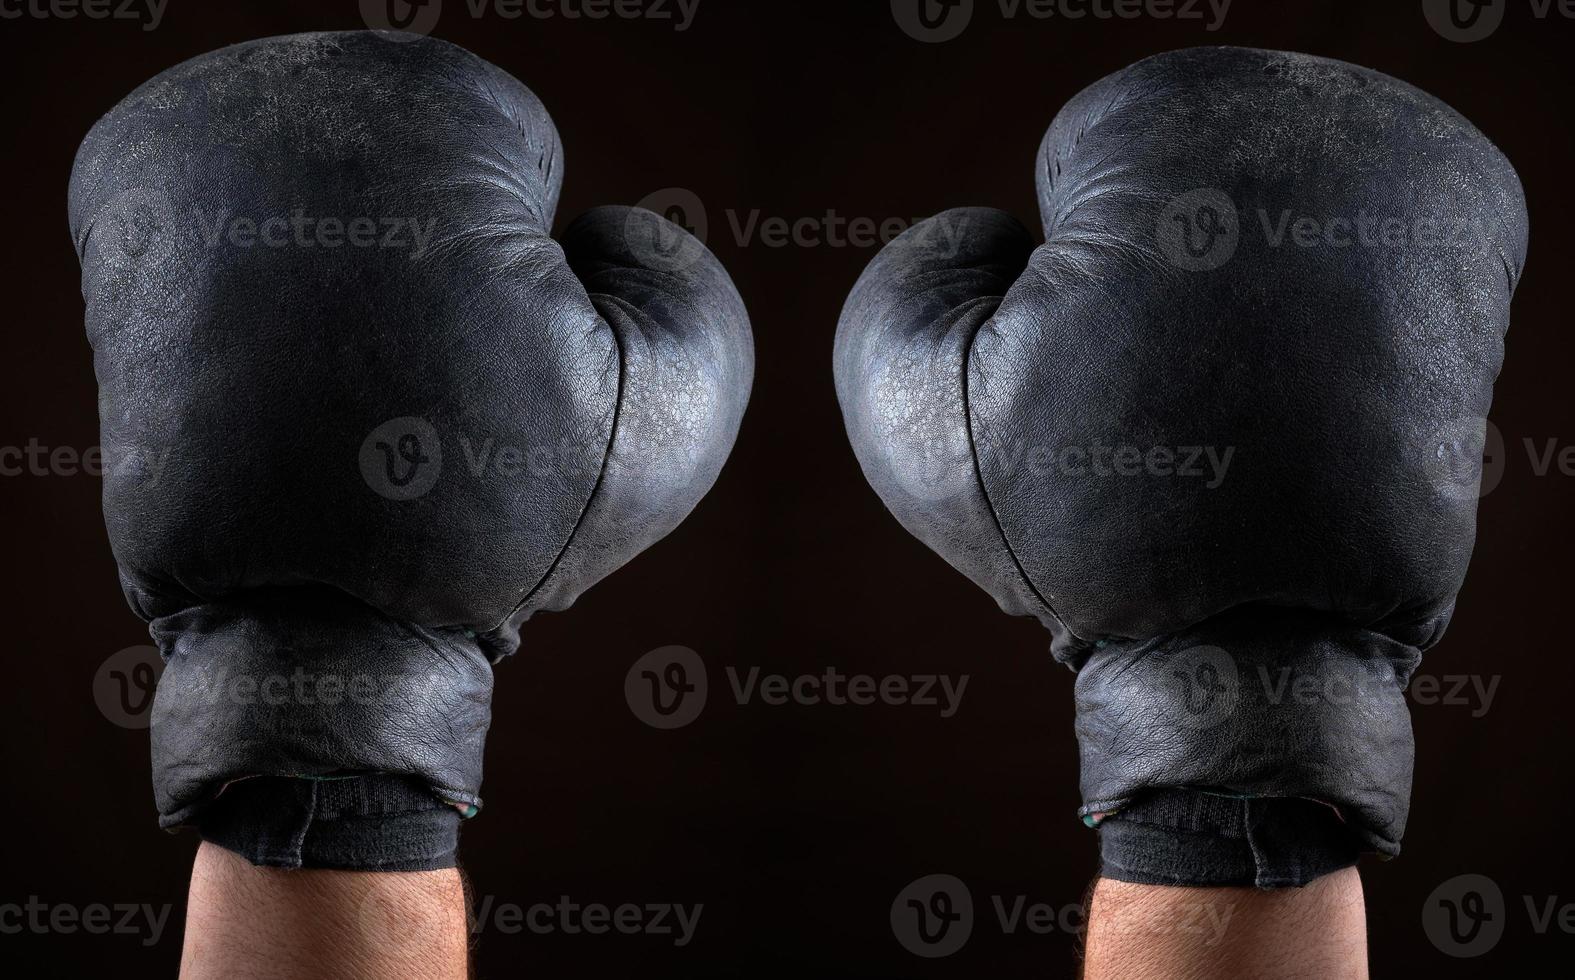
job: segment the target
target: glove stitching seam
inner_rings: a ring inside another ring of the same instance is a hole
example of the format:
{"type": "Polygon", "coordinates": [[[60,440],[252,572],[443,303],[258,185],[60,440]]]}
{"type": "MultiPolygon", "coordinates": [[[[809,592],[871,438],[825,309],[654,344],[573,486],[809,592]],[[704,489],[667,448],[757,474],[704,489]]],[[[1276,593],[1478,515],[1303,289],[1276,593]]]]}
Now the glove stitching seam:
{"type": "MultiPolygon", "coordinates": [[[[513,619],[550,581],[577,538],[605,481],[623,413],[626,375],[625,364],[625,348],[616,328],[598,311],[598,318],[607,327],[618,355],[618,383],[613,408],[613,415],[601,465],[594,483],[573,526],[556,556],[536,584],[523,596],[503,622],[513,619]]],[[[609,301],[622,308],[627,307],[626,313],[638,312],[634,306],[616,297],[603,294],[588,296],[594,306],[598,299],[609,301]]]]}
{"type": "MultiPolygon", "coordinates": [[[[971,391],[971,367],[977,338],[986,324],[993,321],[995,316],[994,312],[982,319],[973,329],[966,345],[961,379],[963,419],[976,479],[981,495],[1006,552],[1023,583],[1046,610],[1064,626],[1068,625],[1040,592],[1027,574],[1006,533],[985,482],[974,432],[971,391]]],[[[993,302],[998,310],[1005,297],[995,296],[976,299],[975,304],[993,302]]]]}

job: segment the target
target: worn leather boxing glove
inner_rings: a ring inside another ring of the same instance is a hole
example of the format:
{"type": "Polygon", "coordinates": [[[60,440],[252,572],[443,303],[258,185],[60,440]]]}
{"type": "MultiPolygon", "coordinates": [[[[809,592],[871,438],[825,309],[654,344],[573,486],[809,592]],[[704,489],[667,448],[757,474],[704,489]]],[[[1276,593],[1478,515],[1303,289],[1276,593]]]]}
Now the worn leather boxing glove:
{"type": "Polygon", "coordinates": [[[1527,222],[1520,183],[1505,157],[1453,109],[1405,83],[1359,67],[1299,54],[1207,47],[1150,57],[1084,90],[1054,119],[1036,165],[1045,240],[1039,247],[1010,215],[986,208],[949,211],[915,227],[878,254],[848,298],[837,334],[834,371],[848,433],[866,475],[899,521],[1016,614],[1034,614],[1052,631],[1054,656],[1074,670],[1085,821],[1100,824],[1105,875],[1148,883],[1278,886],[1304,883],[1368,850],[1396,854],[1406,820],[1414,748],[1403,690],[1423,651],[1443,635],[1473,547],[1484,426],[1526,246],[1527,222]]]}
{"type": "Polygon", "coordinates": [[[753,350],[744,306],[719,262],[684,231],[643,210],[601,207],[549,238],[564,167],[559,139],[544,106],[517,80],[459,47],[433,39],[358,32],[301,34],[236,45],[190,60],[145,83],[96,124],[80,149],[70,183],[70,221],[81,264],[108,466],[103,510],[125,593],[166,658],[152,719],[154,785],[162,826],[190,825],[261,864],[411,870],[452,864],[459,812],[477,809],[494,662],[516,650],[520,624],[539,609],[564,609],[585,589],[673,529],[713,484],[734,440],[751,386],[753,350]]]}

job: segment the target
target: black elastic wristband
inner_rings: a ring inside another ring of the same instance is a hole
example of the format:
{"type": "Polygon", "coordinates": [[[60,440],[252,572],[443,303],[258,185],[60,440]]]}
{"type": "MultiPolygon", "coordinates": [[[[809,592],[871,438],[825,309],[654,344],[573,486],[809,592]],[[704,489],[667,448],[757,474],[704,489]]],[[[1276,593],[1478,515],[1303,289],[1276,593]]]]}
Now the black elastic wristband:
{"type": "Polygon", "coordinates": [[[1187,790],[1157,791],[1099,823],[1103,877],[1141,884],[1210,887],[1301,887],[1328,873],[1354,865],[1363,848],[1332,807],[1315,801],[1293,798],[1237,798],[1187,790]]]}
{"type": "Polygon", "coordinates": [[[203,839],[232,851],[258,866],[377,871],[423,871],[454,867],[461,813],[452,805],[438,798],[422,780],[407,775],[375,774],[363,776],[325,779],[261,776],[230,783],[201,813],[196,822],[203,839]]]}

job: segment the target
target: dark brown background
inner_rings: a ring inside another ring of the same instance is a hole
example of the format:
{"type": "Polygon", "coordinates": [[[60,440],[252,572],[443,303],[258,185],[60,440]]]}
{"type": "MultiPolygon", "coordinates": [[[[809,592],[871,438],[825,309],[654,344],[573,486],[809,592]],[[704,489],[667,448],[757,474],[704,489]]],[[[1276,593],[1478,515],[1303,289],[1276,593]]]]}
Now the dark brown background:
{"type": "MultiPolygon", "coordinates": [[[[831,383],[830,345],[841,302],[872,250],[738,243],[727,216],[914,218],[959,204],[999,205],[1037,226],[1031,167],[1037,143],[1057,108],[1084,85],[1151,52],[1212,42],[1286,48],[1346,59],[1408,79],[1456,106],[1503,148],[1522,174],[1532,215],[1531,249],[1493,414],[1510,447],[1502,484],[1482,502],[1480,542],[1452,629],[1422,671],[1500,679],[1490,711],[1446,703],[1414,706],[1418,772],[1405,855],[1365,869],[1375,974],[1504,975],[1575,954],[1570,935],[1534,931],[1524,901],[1574,900],[1567,762],[1574,676],[1568,645],[1573,478],[1533,472],[1521,440],[1575,439],[1569,310],[1572,22],[1512,0],[1503,28],[1482,43],[1452,44],[1429,30],[1417,2],[1235,2],[1221,31],[1177,20],[1004,20],[993,0],[981,0],[970,29],[951,43],[921,45],[898,30],[885,0],[797,4],[704,0],[688,32],[657,21],[471,18],[461,0],[449,0],[437,31],[524,79],[553,111],[568,157],[559,228],[582,209],[685,186],[706,203],[712,247],[731,271],[752,313],[759,354],[755,393],[735,454],[714,491],[680,530],[562,613],[528,623],[521,655],[500,670],[483,815],[466,829],[462,854],[476,893],[498,903],[703,901],[706,911],[688,948],[650,937],[481,933],[480,976],[1069,976],[1076,970],[1076,936],[1001,933],[989,896],[1076,904],[1094,870],[1094,835],[1080,827],[1069,673],[1053,664],[1039,626],[1003,616],[989,598],[901,530],[864,484],[844,437],[831,383]],[[764,673],[970,674],[961,712],[946,721],[920,707],[737,706],[722,671],[727,664],[764,673]],[[949,960],[920,961],[894,942],[887,911],[901,886],[936,871],[964,878],[979,910],[972,940],[949,960]],[[665,643],[693,647],[710,665],[711,701],[693,726],[661,733],[636,720],[621,695],[625,672],[638,656],[665,643]],[[1433,888],[1466,871],[1490,875],[1505,892],[1506,938],[1482,959],[1449,959],[1423,936],[1422,909],[1433,888]]],[[[0,902],[174,903],[161,943],[120,935],[0,933],[0,959],[30,961],[38,975],[172,975],[178,962],[185,882],[196,838],[156,830],[144,733],[112,726],[94,705],[92,680],[109,654],[147,639],[120,596],[98,509],[98,480],[82,475],[0,477],[9,582],[3,594],[9,648],[3,739],[5,839],[0,902]]],[[[221,45],[271,34],[363,26],[351,1],[172,2],[157,31],[123,20],[0,20],[0,131],[5,132],[7,327],[1,336],[0,445],[94,446],[95,389],[64,205],[72,153],[92,122],[135,85],[171,64],[221,45]]]]}

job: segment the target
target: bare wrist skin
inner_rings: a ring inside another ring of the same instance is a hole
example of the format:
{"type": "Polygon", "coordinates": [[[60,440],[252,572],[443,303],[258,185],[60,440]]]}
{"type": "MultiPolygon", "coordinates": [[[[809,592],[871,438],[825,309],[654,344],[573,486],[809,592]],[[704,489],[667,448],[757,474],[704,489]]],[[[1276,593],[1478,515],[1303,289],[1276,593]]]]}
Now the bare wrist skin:
{"type": "Polygon", "coordinates": [[[458,868],[413,872],[373,872],[326,870],[285,870],[255,866],[225,849],[205,842],[199,849],[193,869],[180,977],[184,980],[276,980],[305,977],[362,980],[415,976],[437,980],[464,980],[468,974],[467,958],[466,895],[458,868]]]}
{"type": "Polygon", "coordinates": [[[1249,888],[1207,888],[1143,885],[1101,877],[1093,887],[1086,944],[1084,980],[1201,980],[1222,976],[1241,976],[1264,980],[1315,978],[1362,980],[1367,977],[1365,910],[1360,878],[1353,867],[1317,879],[1305,887],[1268,890],[1249,888]]]}

